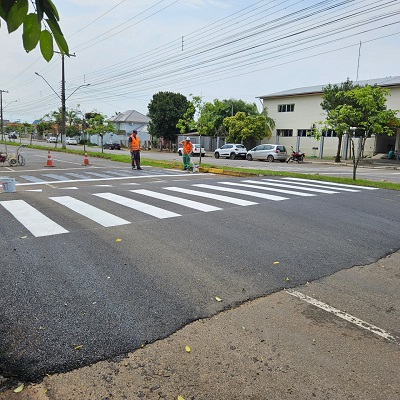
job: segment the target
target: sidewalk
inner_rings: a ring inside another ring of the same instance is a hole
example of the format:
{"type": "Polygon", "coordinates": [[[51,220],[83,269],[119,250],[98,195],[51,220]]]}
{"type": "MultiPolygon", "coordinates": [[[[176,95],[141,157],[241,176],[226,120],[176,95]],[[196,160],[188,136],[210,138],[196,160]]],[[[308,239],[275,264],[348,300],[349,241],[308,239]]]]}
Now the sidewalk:
{"type": "MultiPolygon", "coordinates": [[[[400,160],[398,161],[394,159],[387,159],[375,158],[377,159],[371,158],[366,158],[361,160],[357,168],[375,168],[392,169],[396,169],[394,170],[400,169],[400,160]]],[[[314,163],[318,163],[329,164],[337,166],[353,166],[353,163],[351,159],[343,160],[339,163],[334,162],[334,160],[328,160],[316,158],[309,158],[311,157],[305,159],[305,162],[314,163]]]]}

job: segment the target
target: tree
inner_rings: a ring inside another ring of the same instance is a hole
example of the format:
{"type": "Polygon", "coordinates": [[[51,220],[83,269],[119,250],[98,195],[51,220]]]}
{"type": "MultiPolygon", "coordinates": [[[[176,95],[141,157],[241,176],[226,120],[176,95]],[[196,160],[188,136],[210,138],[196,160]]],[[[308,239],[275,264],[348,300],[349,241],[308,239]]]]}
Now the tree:
{"type": "Polygon", "coordinates": [[[15,31],[23,24],[23,32],[22,37],[24,49],[28,52],[34,49],[40,42],[40,49],[43,57],[46,61],[50,61],[54,54],[53,39],[56,43],[61,53],[69,55],[68,45],[64,37],[58,22],[59,18],[58,12],[51,0],[30,0],[35,12],[29,13],[29,4],[28,0],[0,0],[0,23],[2,18],[6,22],[9,34],[15,31]],[[42,22],[46,24],[47,28],[42,29],[42,22]]]}
{"type": "Polygon", "coordinates": [[[251,116],[247,115],[243,112],[237,112],[235,116],[228,117],[224,119],[223,123],[228,129],[229,133],[227,139],[227,141],[238,143],[243,141],[260,140],[267,136],[267,126],[266,119],[264,115],[251,116]]]}
{"type": "Polygon", "coordinates": [[[44,137],[47,133],[53,133],[53,122],[42,119],[37,123],[36,128],[38,134],[44,137]]]}
{"type": "MultiPolygon", "coordinates": [[[[346,82],[344,82],[339,86],[335,84],[333,85],[330,84],[323,89],[323,100],[321,104],[322,109],[326,112],[328,120],[330,117],[330,113],[334,111],[339,105],[349,104],[350,105],[354,105],[354,101],[345,94],[350,91],[359,86],[352,84],[354,83],[347,78],[346,82]]],[[[338,126],[333,125],[331,126],[335,133],[338,138],[338,142],[337,153],[335,158],[335,162],[340,162],[340,154],[343,136],[346,131],[342,132],[338,126]]]]}
{"type": "Polygon", "coordinates": [[[256,104],[254,103],[247,103],[242,100],[230,99],[218,100],[220,99],[214,99],[212,103],[208,102],[204,103],[202,107],[201,112],[198,118],[203,121],[202,125],[204,128],[203,134],[209,136],[227,136],[228,133],[223,123],[224,119],[235,114],[240,111],[246,113],[244,114],[254,116],[259,115],[256,104]]]}
{"type": "Polygon", "coordinates": [[[114,133],[116,129],[114,125],[107,120],[107,116],[104,115],[95,111],[85,114],[85,119],[89,127],[87,131],[90,135],[97,134],[101,137],[101,141],[102,153],[103,151],[103,140],[104,134],[109,133],[114,133]]]}
{"type": "Polygon", "coordinates": [[[340,133],[348,132],[351,141],[353,166],[353,179],[356,180],[356,171],[364,150],[366,139],[373,134],[386,134],[390,136],[393,134],[393,125],[396,120],[397,111],[386,109],[386,96],[390,94],[389,90],[376,86],[367,85],[363,87],[357,87],[345,93],[345,104],[341,104],[331,111],[327,119],[327,123],[332,127],[335,126],[340,133]],[[359,142],[359,146],[356,150],[356,138],[359,142]]]}
{"type": "Polygon", "coordinates": [[[148,116],[150,118],[149,129],[149,134],[158,138],[163,138],[170,141],[175,141],[176,135],[179,135],[179,128],[176,127],[179,120],[187,111],[190,103],[186,97],[180,93],[166,92],[159,92],[154,94],[151,101],[148,106],[149,111],[148,116]]]}

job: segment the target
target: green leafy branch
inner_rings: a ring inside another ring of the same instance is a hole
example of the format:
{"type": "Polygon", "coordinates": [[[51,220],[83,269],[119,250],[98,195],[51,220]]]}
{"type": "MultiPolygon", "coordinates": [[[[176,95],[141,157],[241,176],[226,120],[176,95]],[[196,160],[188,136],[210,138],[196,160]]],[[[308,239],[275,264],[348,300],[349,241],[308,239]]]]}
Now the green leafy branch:
{"type": "Polygon", "coordinates": [[[0,24],[3,19],[7,25],[8,32],[11,33],[15,31],[22,25],[23,29],[22,37],[24,49],[29,52],[37,47],[40,42],[40,49],[44,59],[49,62],[52,58],[54,53],[53,38],[62,54],[69,56],[69,49],[58,22],[59,18],[58,12],[51,0],[30,0],[36,12],[29,13],[29,4],[28,0],[0,0],[0,24]],[[42,29],[42,21],[46,28],[42,29]]]}

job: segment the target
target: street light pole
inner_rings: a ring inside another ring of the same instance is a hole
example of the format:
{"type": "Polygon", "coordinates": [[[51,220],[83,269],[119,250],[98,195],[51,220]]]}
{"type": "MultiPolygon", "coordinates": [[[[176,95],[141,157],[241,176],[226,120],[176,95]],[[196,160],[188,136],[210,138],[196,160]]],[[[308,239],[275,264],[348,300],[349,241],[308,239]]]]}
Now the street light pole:
{"type": "Polygon", "coordinates": [[[4,140],[4,135],[3,118],[3,110],[2,95],[3,91],[4,93],[8,93],[8,91],[4,90],[0,90],[0,114],[1,132],[1,140],[4,140]]]}
{"type": "Polygon", "coordinates": [[[66,149],[66,139],[65,135],[66,127],[66,108],[65,101],[66,103],[65,94],[65,78],[64,57],[64,53],[61,54],[62,58],[62,78],[61,93],[62,113],[61,134],[61,139],[62,149],[66,149]]]}
{"type": "MultiPolygon", "coordinates": [[[[61,140],[62,148],[65,149],[66,147],[66,100],[74,94],[78,89],[82,87],[88,86],[91,84],[86,84],[78,86],[66,99],[65,90],[65,68],[64,61],[65,57],[64,53],[60,53],[62,60],[62,75],[61,92],[61,96],[56,92],[43,76],[36,72],[34,73],[39,76],[44,80],[57,96],[61,101],[61,140]]],[[[70,54],[70,56],[75,56],[74,54],[70,54]]]]}

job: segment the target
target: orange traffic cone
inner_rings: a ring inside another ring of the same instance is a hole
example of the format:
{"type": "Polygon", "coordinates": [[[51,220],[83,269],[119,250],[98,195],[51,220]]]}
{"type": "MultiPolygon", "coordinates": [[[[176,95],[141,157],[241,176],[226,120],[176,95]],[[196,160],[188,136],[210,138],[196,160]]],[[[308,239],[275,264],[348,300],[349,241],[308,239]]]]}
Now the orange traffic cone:
{"type": "Polygon", "coordinates": [[[90,165],[89,162],[88,155],[89,154],[85,153],[83,165],[86,166],[86,165],[90,165]]]}
{"type": "Polygon", "coordinates": [[[46,167],[54,167],[54,166],[52,162],[51,153],[50,155],[50,151],[49,149],[48,154],[47,162],[45,166],[46,167]]]}

